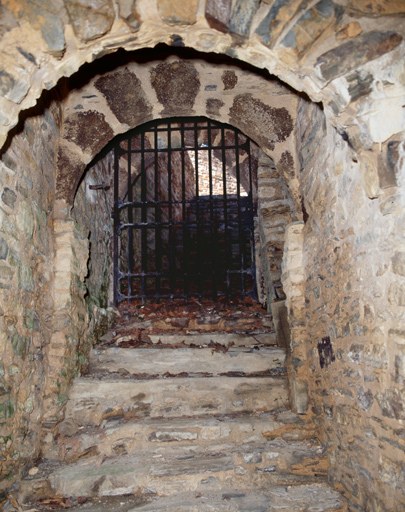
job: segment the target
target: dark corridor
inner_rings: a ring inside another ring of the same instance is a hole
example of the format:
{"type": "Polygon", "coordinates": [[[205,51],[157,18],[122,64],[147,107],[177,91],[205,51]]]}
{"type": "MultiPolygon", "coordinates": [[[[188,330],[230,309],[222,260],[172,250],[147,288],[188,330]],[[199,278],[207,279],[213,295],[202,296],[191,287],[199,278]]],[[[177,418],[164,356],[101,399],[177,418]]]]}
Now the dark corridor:
{"type": "Polygon", "coordinates": [[[151,122],[127,134],[114,145],[114,304],[130,299],[153,300],[183,298],[256,297],[254,240],[255,192],[256,168],[252,164],[251,141],[237,129],[203,118],[188,118],[151,122]]]}

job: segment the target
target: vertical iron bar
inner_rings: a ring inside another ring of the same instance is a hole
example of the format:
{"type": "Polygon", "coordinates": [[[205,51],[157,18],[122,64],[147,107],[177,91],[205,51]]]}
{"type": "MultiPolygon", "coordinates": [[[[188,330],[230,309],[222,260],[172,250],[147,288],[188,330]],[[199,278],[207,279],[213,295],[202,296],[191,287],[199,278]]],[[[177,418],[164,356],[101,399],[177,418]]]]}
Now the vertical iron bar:
{"type": "Polygon", "coordinates": [[[147,213],[146,211],[147,207],[145,203],[147,196],[147,184],[145,168],[145,159],[144,155],[145,143],[145,133],[143,130],[140,135],[141,135],[141,200],[142,204],[141,209],[141,223],[143,224],[141,228],[141,233],[142,237],[141,242],[141,258],[142,276],[141,280],[142,286],[141,290],[142,299],[142,303],[144,303],[146,299],[147,290],[146,289],[146,279],[144,274],[147,272],[147,230],[146,226],[147,218],[147,213]]]}
{"type": "Polygon", "coordinates": [[[230,281],[229,268],[230,257],[229,250],[228,227],[228,204],[227,191],[226,168],[225,131],[224,127],[222,125],[221,129],[222,147],[222,171],[223,185],[224,207],[224,215],[225,237],[225,255],[226,289],[226,295],[228,301],[230,298],[230,281]]]}
{"type": "Polygon", "coordinates": [[[202,293],[202,269],[201,240],[200,213],[199,194],[199,176],[198,153],[199,149],[198,142],[198,121],[194,121],[194,127],[195,161],[196,183],[196,233],[197,237],[196,250],[196,257],[198,264],[198,269],[197,273],[198,279],[198,291],[201,297],[202,293]]]}
{"type": "Polygon", "coordinates": [[[212,155],[211,151],[212,145],[212,137],[211,122],[212,121],[208,120],[208,156],[209,178],[209,190],[210,212],[210,236],[209,253],[212,258],[212,265],[211,269],[212,281],[212,294],[213,298],[217,298],[217,284],[216,261],[216,253],[215,255],[216,246],[214,238],[214,234],[216,230],[214,230],[214,212],[213,203],[212,162],[212,155]]]}
{"type": "Polygon", "coordinates": [[[174,281],[175,263],[173,260],[173,230],[172,225],[173,221],[172,202],[172,178],[171,155],[171,125],[170,120],[167,125],[167,154],[168,162],[167,160],[168,172],[168,191],[169,213],[169,268],[170,290],[170,300],[173,301],[174,289],[174,281]]]}
{"type": "Polygon", "coordinates": [[[118,307],[119,299],[120,286],[119,269],[119,234],[120,220],[119,197],[119,189],[118,191],[119,181],[118,177],[119,175],[119,157],[117,147],[115,147],[114,150],[114,212],[113,216],[114,220],[114,244],[113,263],[114,267],[113,271],[114,275],[114,305],[118,307]]]}
{"type": "Polygon", "coordinates": [[[245,299],[245,290],[244,267],[243,242],[242,233],[242,229],[240,205],[240,178],[239,155],[239,132],[235,129],[235,161],[236,167],[237,189],[237,196],[238,218],[238,231],[239,245],[240,265],[240,269],[242,292],[242,299],[245,299]]]}
{"type": "MultiPolygon", "coordinates": [[[[161,248],[162,244],[161,238],[162,234],[160,226],[161,220],[161,211],[160,206],[161,205],[157,204],[155,210],[156,221],[155,234],[155,239],[156,261],[155,266],[157,274],[160,274],[162,266],[161,262],[162,254],[161,248]]],[[[158,133],[157,126],[155,123],[154,130],[154,159],[155,193],[155,200],[158,204],[159,198],[159,179],[158,164],[159,160],[158,143],[158,133]]],[[[156,275],[156,299],[159,299],[161,288],[160,290],[161,282],[160,275],[156,275]]]]}
{"type": "Polygon", "coordinates": [[[250,139],[247,138],[248,159],[249,165],[249,185],[250,189],[249,194],[249,202],[248,206],[250,211],[250,216],[251,244],[251,259],[252,257],[251,265],[253,285],[252,288],[252,298],[256,299],[257,297],[256,269],[255,252],[255,232],[254,217],[255,213],[253,201],[253,181],[252,177],[251,154],[250,139]]]}
{"type": "MultiPolygon", "coordinates": [[[[128,209],[128,231],[127,229],[128,236],[127,259],[128,286],[127,295],[128,299],[130,299],[132,295],[132,279],[131,275],[133,271],[133,260],[134,256],[133,251],[133,225],[134,221],[133,214],[133,206],[129,204],[128,209]]],[[[130,204],[133,200],[132,190],[131,169],[131,137],[129,135],[127,145],[128,143],[128,148],[127,184],[127,193],[128,201],[130,204]]]]}
{"type": "Polygon", "coordinates": [[[187,246],[186,209],[186,187],[185,164],[185,148],[184,125],[184,120],[181,123],[181,154],[182,176],[182,244],[183,249],[180,261],[180,263],[184,268],[184,274],[183,278],[184,280],[183,291],[187,300],[188,299],[189,283],[189,259],[187,253],[187,246]]]}

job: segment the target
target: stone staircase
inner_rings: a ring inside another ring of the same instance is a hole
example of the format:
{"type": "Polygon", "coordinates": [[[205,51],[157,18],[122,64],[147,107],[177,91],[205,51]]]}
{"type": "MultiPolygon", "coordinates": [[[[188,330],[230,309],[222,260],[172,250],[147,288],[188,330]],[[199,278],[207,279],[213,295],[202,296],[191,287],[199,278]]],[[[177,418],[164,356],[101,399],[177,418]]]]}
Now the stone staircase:
{"type": "Polygon", "coordinates": [[[324,449],[314,435],[312,426],[289,410],[284,350],[275,345],[273,333],[212,333],[150,335],[142,346],[123,348],[108,335],[91,356],[89,372],[74,382],[66,407],[65,419],[59,426],[56,446],[43,454],[47,458],[20,484],[19,503],[29,507],[55,497],[69,499],[78,506],[72,510],[83,510],[78,504],[87,500],[86,510],[101,512],[109,510],[158,511],[314,511],[347,511],[342,497],[327,484],[327,457],[324,449]]]}

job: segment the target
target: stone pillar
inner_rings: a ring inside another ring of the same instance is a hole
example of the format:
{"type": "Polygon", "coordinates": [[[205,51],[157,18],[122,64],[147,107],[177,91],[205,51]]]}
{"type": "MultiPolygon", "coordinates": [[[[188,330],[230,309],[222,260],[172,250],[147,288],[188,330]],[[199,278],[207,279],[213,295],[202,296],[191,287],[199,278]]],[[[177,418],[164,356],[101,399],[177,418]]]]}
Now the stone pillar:
{"type": "Polygon", "coordinates": [[[84,298],[86,290],[84,282],[87,272],[87,263],[89,255],[89,246],[87,234],[80,232],[72,219],[56,219],[54,223],[54,297],[53,330],[46,353],[48,369],[44,403],[44,414],[42,422],[43,435],[43,454],[50,455],[49,451],[53,441],[54,429],[63,416],[63,407],[67,399],[67,393],[72,380],[77,373],[81,362],[87,359],[87,354],[90,348],[90,342],[86,338],[86,329],[88,321],[87,309],[84,298]]]}
{"type": "Polygon", "coordinates": [[[289,375],[291,399],[291,404],[294,411],[299,414],[306,413],[308,408],[308,387],[306,346],[305,311],[305,272],[303,260],[304,222],[295,222],[288,225],[285,234],[284,252],[282,266],[282,282],[286,296],[286,305],[290,330],[290,339],[287,347],[289,363],[289,375]]]}

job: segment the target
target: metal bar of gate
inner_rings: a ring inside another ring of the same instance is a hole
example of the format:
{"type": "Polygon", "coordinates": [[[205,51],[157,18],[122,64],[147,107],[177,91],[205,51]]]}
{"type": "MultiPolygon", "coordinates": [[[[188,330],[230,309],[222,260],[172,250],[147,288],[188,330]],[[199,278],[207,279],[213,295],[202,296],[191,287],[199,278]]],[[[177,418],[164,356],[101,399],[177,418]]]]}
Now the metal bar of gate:
{"type": "Polygon", "coordinates": [[[190,270],[189,259],[187,256],[188,252],[188,246],[187,239],[188,241],[186,218],[187,214],[186,207],[186,188],[185,165],[185,136],[184,123],[182,120],[181,125],[181,158],[182,180],[182,220],[183,218],[182,227],[182,236],[183,256],[183,260],[185,272],[183,276],[183,290],[186,297],[188,299],[189,283],[189,274],[190,270]]]}
{"type": "MultiPolygon", "coordinates": [[[[162,246],[161,233],[161,211],[159,203],[159,182],[158,141],[158,132],[156,124],[154,130],[154,168],[155,190],[155,200],[156,204],[155,213],[155,219],[156,223],[155,230],[155,263],[156,271],[159,272],[161,271],[162,246]]],[[[160,291],[161,281],[160,275],[156,277],[156,299],[158,300],[160,296],[160,291]]]]}
{"type": "Polygon", "coordinates": [[[144,300],[153,295],[157,301],[161,298],[188,297],[191,293],[201,297],[209,294],[215,297],[225,292],[228,299],[236,293],[241,292],[242,298],[246,296],[247,275],[251,275],[254,286],[255,282],[254,226],[253,221],[253,189],[252,164],[249,139],[241,143],[239,130],[218,125],[208,120],[194,119],[190,121],[167,121],[163,127],[152,123],[149,129],[137,131],[140,136],[140,148],[133,147],[132,134],[127,140],[127,148],[122,150],[118,142],[114,155],[114,300],[116,304],[124,298],[140,298],[144,300]],[[222,198],[215,197],[213,177],[214,169],[213,152],[218,147],[222,157],[222,198]],[[123,152],[127,155],[127,201],[122,201],[119,196],[119,159],[123,152]],[[247,152],[249,167],[249,186],[248,197],[241,197],[241,184],[240,150],[247,152]],[[199,151],[207,151],[209,187],[209,198],[203,196],[207,193],[200,183],[200,171],[199,151]],[[233,150],[236,173],[236,199],[228,187],[227,176],[227,161],[230,157],[228,150],[233,150]],[[188,151],[194,151],[195,198],[188,198],[189,177],[186,162],[188,151]],[[120,270],[120,233],[127,233],[126,270],[124,274],[120,270]],[[139,233],[141,264],[139,269],[134,267],[134,234],[139,233]],[[167,192],[161,189],[160,163],[167,158],[167,192]],[[140,153],[141,168],[132,183],[132,153],[140,153]],[[179,168],[171,161],[175,151],[180,151],[181,175],[176,178],[173,173],[179,168]],[[152,197],[148,197],[148,179],[146,166],[150,169],[155,181],[152,197]],[[181,147],[172,148],[172,134],[180,129],[181,147]],[[150,236],[154,237],[155,263],[151,262],[148,245],[150,236]],[[154,141],[153,148],[145,148],[146,130],[153,134],[154,141]],[[221,139],[219,146],[213,139],[213,130],[217,125],[220,131],[221,139]],[[159,133],[166,133],[167,146],[159,149],[159,133]],[[185,132],[194,130],[193,144],[186,144],[185,132]],[[154,156],[154,171],[149,161],[145,155],[153,151],[154,156]],[[227,142],[227,130],[235,136],[234,144],[227,142]],[[189,257],[194,253],[196,267],[191,270],[189,257]],[[179,196],[173,188],[180,181],[182,190],[179,196]],[[219,232],[220,226],[224,226],[223,239],[218,243],[219,232]],[[174,233],[180,234],[179,247],[175,246],[174,233]],[[229,231],[237,226],[238,241],[229,231]],[[240,279],[240,287],[233,288],[238,275],[240,279]],[[134,220],[134,214],[140,212],[140,222],[134,220]],[[127,222],[121,220],[122,212],[127,213],[127,222]],[[155,219],[150,218],[149,212],[155,211],[155,219]],[[198,145],[200,140],[207,140],[207,144],[198,145]],[[209,277],[204,283],[204,270],[207,277],[207,269],[209,277]],[[192,278],[197,283],[190,289],[192,278]],[[212,289],[206,289],[211,279],[212,289]],[[162,237],[162,229],[169,235],[162,237]],[[134,190],[140,185],[140,194],[134,190]],[[233,252],[233,248],[238,247],[239,252],[233,252]],[[167,200],[160,195],[166,193],[167,200]],[[166,212],[162,218],[162,207],[166,212]],[[156,289],[151,293],[153,283],[156,289]],[[191,239],[195,243],[191,249],[191,239]],[[191,213],[188,219],[188,207],[191,213]],[[140,289],[135,283],[141,283],[140,289]],[[247,211],[241,212],[242,206],[247,211]],[[162,279],[165,283],[162,290],[162,279]],[[211,238],[207,244],[207,236],[211,238]]]}
{"type": "Polygon", "coordinates": [[[169,212],[169,280],[170,298],[173,299],[174,295],[174,269],[173,246],[173,227],[172,194],[172,181],[171,142],[171,124],[172,123],[168,122],[167,139],[168,153],[167,157],[168,179],[168,190],[169,212]]]}
{"type": "MultiPolygon", "coordinates": [[[[127,272],[128,276],[127,281],[127,298],[129,299],[132,294],[132,279],[129,275],[133,273],[133,230],[132,225],[134,220],[133,217],[133,206],[129,206],[127,210],[128,219],[127,242],[128,243],[127,250],[127,272]]],[[[128,203],[133,201],[132,191],[131,168],[132,163],[131,160],[131,135],[127,140],[127,146],[128,150],[127,155],[127,191],[128,203]]]]}
{"type": "Polygon", "coordinates": [[[196,241],[197,239],[196,248],[196,257],[198,264],[198,270],[196,273],[197,277],[198,289],[198,293],[201,297],[202,293],[202,280],[201,263],[202,265],[201,256],[201,238],[200,215],[199,192],[199,173],[198,150],[199,149],[198,142],[198,122],[194,120],[194,125],[195,129],[194,134],[195,164],[196,188],[195,190],[196,194],[196,241]]]}
{"type": "Polygon", "coordinates": [[[243,244],[242,240],[243,232],[242,234],[241,215],[240,187],[240,178],[239,155],[239,133],[235,130],[234,134],[235,136],[235,164],[236,168],[237,190],[237,212],[238,234],[239,250],[240,270],[241,282],[242,298],[245,299],[245,278],[243,270],[244,270],[244,263],[243,244]]]}
{"type": "MultiPolygon", "coordinates": [[[[142,150],[141,154],[141,171],[140,171],[142,175],[141,180],[141,199],[143,203],[141,210],[141,223],[147,223],[147,207],[145,203],[147,196],[147,184],[145,167],[145,163],[144,152],[142,150]]],[[[147,233],[147,228],[144,224],[141,229],[141,263],[142,273],[145,273],[147,270],[147,250],[148,246],[147,233]]],[[[145,276],[143,275],[141,278],[142,302],[144,303],[146,295],[146,291],[147,285],[145,276]]],[[[145,144],[145,134],[143,131],[141,134],[141,150],[145,149],[144,148],[145,144]]]]}
{"type": "Polygon", "coordinates": [[[225,274],[226,284],[226,297],[228,301],[230,298],[230,276],[228,270],[229,263],[230,259],[229,249],[228,226],[228,204],[227,191],[226,168],[226,160],[225,137],[225,131],[224,127],[221,127],[221,136],[223,145],[222,148],[222,171],[223,185],[224,207],[224,224],[225,230],[224,234],[225,252],[225,268],[226,276],[225,274]]]}

